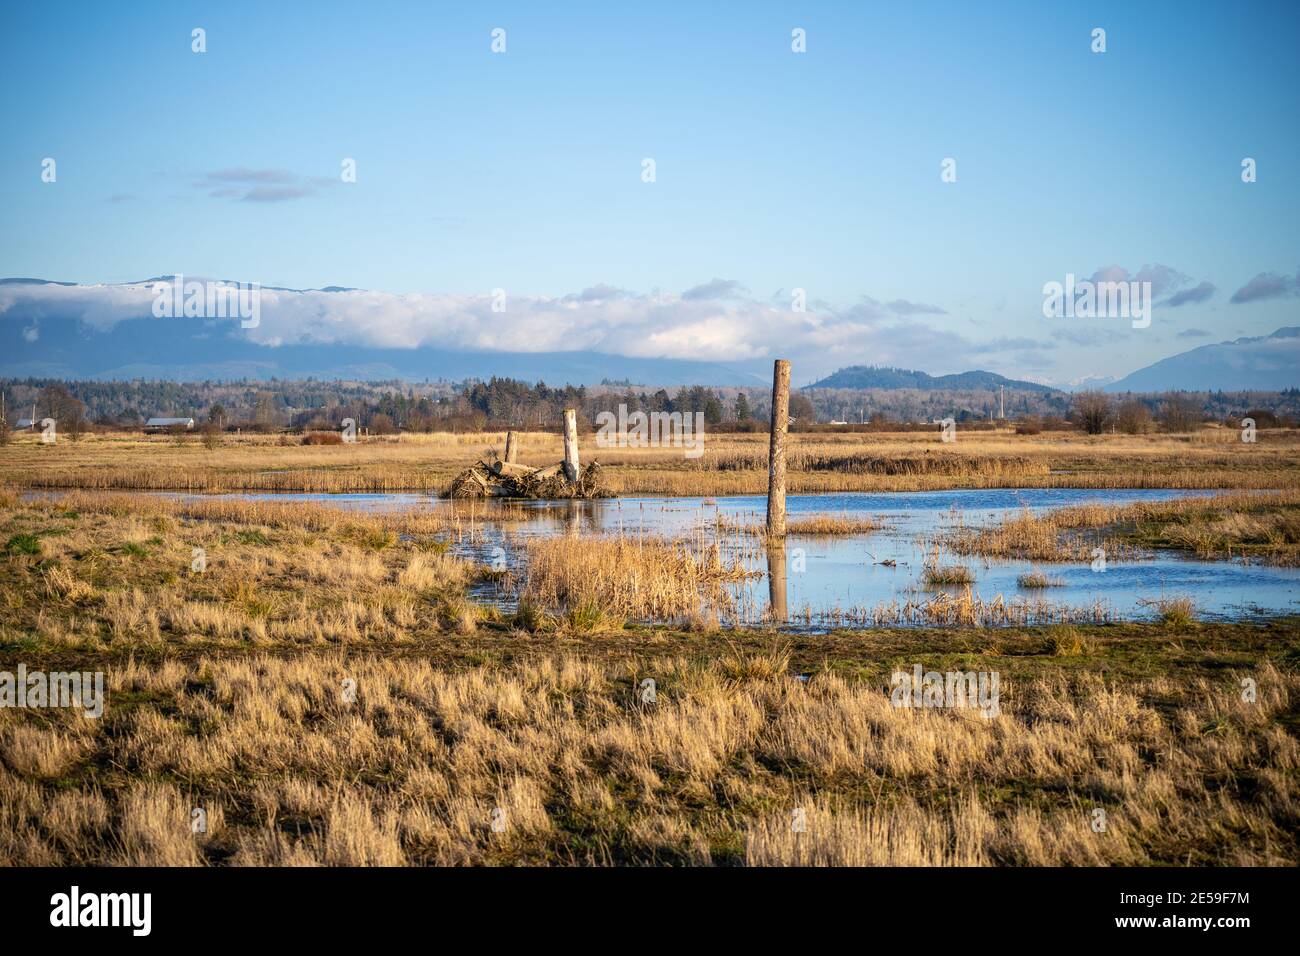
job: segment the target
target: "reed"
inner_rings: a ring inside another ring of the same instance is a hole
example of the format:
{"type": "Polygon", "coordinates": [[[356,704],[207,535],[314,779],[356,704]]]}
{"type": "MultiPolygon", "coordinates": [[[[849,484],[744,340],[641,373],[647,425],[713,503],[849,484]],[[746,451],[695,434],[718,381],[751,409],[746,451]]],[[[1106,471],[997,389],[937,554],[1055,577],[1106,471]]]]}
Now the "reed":
{"type": "Polygon", "coordinates": [[[635,539],[623,536],[591,539],[561,538],[526,541],[526,569],[519,600],[556,612],[605,615],[590,626],[620,619],[663,621],[697,615],[702,609],[725,610],[734,607],[734,598],[725,585],[743,580],[751,575],[738,560],[725,560],[716,541],[701,547],[654,538],[635,539]]]}
{"type": "MultiPolygon", "coordinates": [[[[944,544],[955,553],[965,555],[1051,562],[1076,562],[1089,560],[1094,550],[1100,547],[1110,556],[1118,557],[1123,549],[1113,540],[1099,534],[1077,534],[1070,531],[1081,526],[1065,509],[1039,514],[1026,508],[990,527],[968,527],[961,525],[944,537],[944,544]]],[[[1105,522],[1098,522],[1093,528],[1105,527],[1105,522]]],[[[1078,514],[1089,509],[1074,509],[1078,514]]]]}
{"type": "MultiPolygon", "coordinates": [[[[786,525],[786,535],[808,537],[869,535],[881,529],[883,525],[878,519],[862,516],[819,514],[788,519],[786,525]]],[[[708,523],[708,527],[715,533],[720,535],[734,533],[766,537],[767,533],[766,527],[760,518],[732,518],[718,513],[708,523]]]]}
{"type": "Polygon", "coordinates": [[[786,529],[789,536],[858,536],[872,534],[883,526],[878,520],[868,517],[852,517],[841,515],[815,515],[807,517],[794,518],[787,521],[786,529]]]}
{"type": "Polygon", "coordinates": [[[922,579],[924,584],[931,587],[937,587],[959,585],[968,585],[974,583],[974,574],[968,567],[957,565],[933,565],[924,569],[922,579]]]}
{"type": "Polygon", "coordinates": [[[1051,587],[1064,585],[1064,581],[1059,578],[1050,576],[1041,572],[1027,572],[1019,575],[1017,579],[1017,586],[1023,589],[1045,589],[1051,587]]]}
{"type": "Polygon", "coordinates": [[[1241,557],[1285,565],[1300,564],[1300,489],[1271,491],[1241,491],[1156,502],[1072,506],[1038,514],[1027,509],[991,527],[959,527],[945,538],[945,545],[958,554],[1046,561],[1087,561],[1095,549],[1101,547],[1109,557],[1137,558],[1155,548],[1189,551],[1203,558],[1241,557]]]}
{"type": "Polygon", "coordinates": [[[931,587],[938,587],[960,585],[969,585],[974,583],[974,575],[969,568],[961,565],[943,565],[941,561],[939,546],[934,544],[925,559],[921,581],[924,586],[931,587]]]}

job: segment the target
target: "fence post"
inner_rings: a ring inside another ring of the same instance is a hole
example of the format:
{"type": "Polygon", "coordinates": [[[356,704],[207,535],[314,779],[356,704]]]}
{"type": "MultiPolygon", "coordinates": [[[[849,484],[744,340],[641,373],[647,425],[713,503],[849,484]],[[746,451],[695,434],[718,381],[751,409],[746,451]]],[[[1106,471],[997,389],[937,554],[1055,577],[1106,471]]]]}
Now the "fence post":
{"type": "Polygon", "coordinates": [[[512,464],[517,462],[518,444],[515,431],[511,430],[506,433],[505,445],[504,462],[512,464]]]}

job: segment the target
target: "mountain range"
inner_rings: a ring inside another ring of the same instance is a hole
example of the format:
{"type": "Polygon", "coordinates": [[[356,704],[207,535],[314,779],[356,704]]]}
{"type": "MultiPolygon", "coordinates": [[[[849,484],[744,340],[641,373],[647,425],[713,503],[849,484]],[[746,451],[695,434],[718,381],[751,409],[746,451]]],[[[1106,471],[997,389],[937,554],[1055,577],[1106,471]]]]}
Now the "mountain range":
{"type": "Polygon", "coordinates": [[[1300,327],[1283,327],[1267,336],[1249,337],[1202,346],[1156,362],[1106,386],[1106,392],[1159,392],[1172,390],[1279,391],[1300,386],[1300,327]]]}
{"type": "MultiPolygon", "coordinates": [[[[267,379],[426,380],[507,377],[558,384],[596,384],[604,380],[622,380],[656,388],[694,385],[768,387],[771,380],[771,358],[721,362],[633,356],[594,351],[513,351],[502,348],[476,348],[483,321],[489,328],[496,316],[459,315],[458,337],[438,334],[435,339],[455,346],[385,347],[382,334],[377,345],[358,345],[337,331],[359,320],[375,322],[375,313],[343,311],[368,293],[339,285],[303,291],[263,286],[263,291],[302,303],[295,314],[313,319],[296,337],[283,338],[265,326],[249,334],[231,319],[155,319],[150,308],[151,286],[169,276],[129,284],[92,286],[27,278],[0,279],[0,378],[135,379],[179,381],[267,379]]],[[[1160,360],[1119,380],[1091,379],[1069,388],[1102,387],[1108,392],[1159,392],[1171,390],[1273,391],[1300,386],[1300,327],[1291,326],[1267,335],[1206,345],[1160,360]]],[[[1014,390],[1042,393],[1057,391],[1053,386],[979,370],[942,375],[898,368],[850,366],[818,380],[809,387],[831,389],[1014,390]]],[[[403,297],[389,296],[389,307],[400,307],[403,297]]]]}
{"type": "Polygon", "coordinates": [[[1051,392],[1056,390],[1049,386],[1032,382],[1012,379],[987,371],[974,371],[936,376],[920,371],[884,367],[850,366],[842,369],[814,383],[810,388],[958,390],[992,390],[1000,386],[1034,392],[1051,392]]]}

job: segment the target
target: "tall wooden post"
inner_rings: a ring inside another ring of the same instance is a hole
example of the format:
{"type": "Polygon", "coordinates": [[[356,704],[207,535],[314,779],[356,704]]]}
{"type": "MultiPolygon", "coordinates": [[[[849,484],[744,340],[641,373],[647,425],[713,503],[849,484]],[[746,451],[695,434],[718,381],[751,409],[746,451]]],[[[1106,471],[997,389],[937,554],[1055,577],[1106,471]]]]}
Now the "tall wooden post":
{"type": "Polygon", "coordinates": [[[566,476],[570,482],[577,482],[580,472],[577,425],[575,409],[569,408],[564,411],[564,467],[566,476]]]}
{"type": "Polygon", "coordinates": [[[506,435],[505,444],[504,462],[511,464],[516,463],[518,452],[518,444],[516,434],[513,430],[508,430],[506,435]]]}
{"type": "Polygon", "coordinates": [[[784,537],[786,528],[786,506],[785,493],[786,459],[785,451],[788,420],[790,374],[790,361],[777,359],[775,363],[772,397],[768,500],[767,507],[767,531],[770,536],[784,537]]]}
{"type": "Polygon", "coordinates": [[[785,543],[781,541],[769,540],[766,550],[769,582],[769,613],[773,624],[786,624],[788,619],[786,562],[785,543]]]}

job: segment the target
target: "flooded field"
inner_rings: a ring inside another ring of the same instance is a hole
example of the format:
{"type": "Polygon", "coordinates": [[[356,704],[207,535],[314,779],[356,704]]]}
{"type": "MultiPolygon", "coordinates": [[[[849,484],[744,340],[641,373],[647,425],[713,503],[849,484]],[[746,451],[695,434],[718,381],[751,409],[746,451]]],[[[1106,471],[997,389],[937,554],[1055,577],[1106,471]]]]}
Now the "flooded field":
{"type": "Polygon", "coordinates": [[[942,546],[943,536],[956,528],[995,523],[1010,514],[1076,505],[1160,501],[1206,493],[1174,490],[975,489],[930,492],[793,495],[787,500],[791,524],[812,516],[873,519],[879,530],[846,536],[789,534],[783,547],[770,548],[751,529],[762,527],[765,501],[761,496],[702,498],[643,497],[593,501],[453,503],[418,494],[249,494],[247,498],[322,502],[345,509],[398,512],[434,509],[456,517],[455,551],[510,572],[510,584],[479,588],[476,598],[513,608],[519,582],[526,578],[529,541],[561,537],[673,540],[698,551],[716,544],[724,558],[752,572],[742,581],[729,583],[716,611],[724,624],[776,623],[806,628],[957,621],[944,602],[976,601],[979,620],[997,624],[1149,619],[1163,600],[1190,597],[1201,619],[1237,620],[1262,615],[1294,613],[1300,608],[1300,570],[1234,561],[1192,560],[1177,554],[1106,555],[1104,562],[1039,562],[950,556],[942,546]],[[973,580],[968,584],[929,585],[923,580],[927,561],[965,568],[973,580]],[[1047,588],[1022,587],[1023,575],[1044,574],[1051,583],[1047,588]]]}

